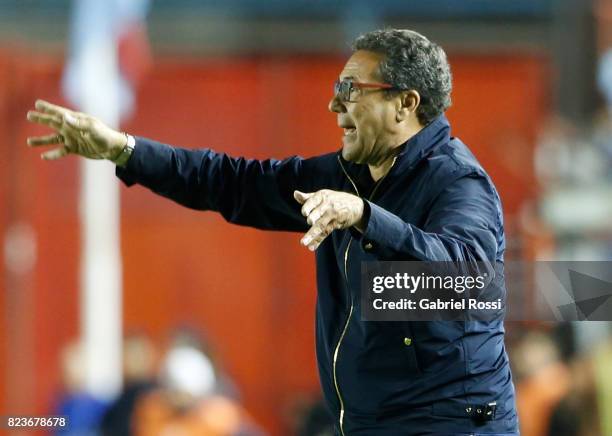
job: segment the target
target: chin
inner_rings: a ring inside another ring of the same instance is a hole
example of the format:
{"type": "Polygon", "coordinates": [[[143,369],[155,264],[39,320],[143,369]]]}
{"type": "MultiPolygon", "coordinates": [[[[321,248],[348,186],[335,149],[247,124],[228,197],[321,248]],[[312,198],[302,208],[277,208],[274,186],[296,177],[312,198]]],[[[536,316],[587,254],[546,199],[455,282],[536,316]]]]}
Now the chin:
{"type": "Polygon", "coordinates": [[[367,163],[366,159],[365,159],[356,152],[356,150],[350,150],[345,147],[343,147],[342,151],[342,155],[343,159],[349,162],[357,164],[363,164],[367,163]]]}
{"type": "Polygon", "coordinates": [[[359,163],[358,161],[359,159],[357,146],[353,143],[347,143],[345,139],[343,141],[342,155],[343,159],[350,162],[359,163]]]}
{"type": "Polygon", "coordinates": [[[341,151],[343,159],[350,162],[351,154],[349,150],[347,150],[346,146],[343,146],[342,151],[341,151]]]}
{"type": "Polygon", "coordinates": [[[356,157],[354,152],[352,152],[345,147],[342,150],[342,155],[343,159],[349,162],[357,163],[356,161],[356,157]]]}

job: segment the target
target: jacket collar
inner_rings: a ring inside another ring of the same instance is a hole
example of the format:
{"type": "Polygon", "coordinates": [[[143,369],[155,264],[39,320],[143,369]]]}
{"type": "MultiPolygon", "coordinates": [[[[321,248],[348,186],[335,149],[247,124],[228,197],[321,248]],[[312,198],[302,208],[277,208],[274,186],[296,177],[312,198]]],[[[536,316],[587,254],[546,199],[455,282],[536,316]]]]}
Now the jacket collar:
{"type": "Polygon", "coordinates": [[[396,162],[397,167],[403,169],[411,169],[425,157],[429,153],[435,148],[448,142],[450,138],[450,125],[446,116],[442,115],[435,119],[402,145],[403,148],[398,155],[396,162]]]}
{"type": "MultiPolygon", "coordinates": [[[[399,146],[399,151],[392,169],[394,173],[408,171],[415,167],[423,158],[435,148],[448,142],[450,138],[450,124],[445,115],[440,115],[403,144],[399,146]]],[[[340,161],[344,168],[354,176],[356,176],[366,169],[367,165],[348,162],[342,158],[341,149],[338,153],[340,161]]]]}

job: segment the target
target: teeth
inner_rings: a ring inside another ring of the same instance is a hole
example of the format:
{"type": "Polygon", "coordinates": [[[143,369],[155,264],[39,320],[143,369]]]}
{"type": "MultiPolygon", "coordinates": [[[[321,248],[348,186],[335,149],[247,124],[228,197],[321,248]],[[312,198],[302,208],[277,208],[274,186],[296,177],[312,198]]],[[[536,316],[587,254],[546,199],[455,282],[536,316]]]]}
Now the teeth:
{"type": "Polygon", "coordinates": [[[344,128],[344,131],[345,135],[351,134],[351,133],[355,132],[356,129],[354,128],[344,128]]]}

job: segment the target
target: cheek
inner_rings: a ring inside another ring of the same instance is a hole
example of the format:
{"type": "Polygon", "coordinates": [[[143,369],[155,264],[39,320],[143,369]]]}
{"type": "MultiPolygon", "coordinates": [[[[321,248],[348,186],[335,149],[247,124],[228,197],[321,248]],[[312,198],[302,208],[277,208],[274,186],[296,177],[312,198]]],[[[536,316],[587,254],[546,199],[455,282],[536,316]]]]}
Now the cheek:
{"type": "Polygon", "coordinates": [[[383,114],[380,107],[372,107],[364,105],[356,108],[355,109],[352,115],[359,132],[361,134],[370,136],[380,129],[383,114]]]}
{"type": "Polygon", "coordinates": [[[394,131],[397,124],[397,120],[396,118],[397,114],[394,107],[387,106],[385,110],[381,116],[381,122],[386,131],[394,131]]]}

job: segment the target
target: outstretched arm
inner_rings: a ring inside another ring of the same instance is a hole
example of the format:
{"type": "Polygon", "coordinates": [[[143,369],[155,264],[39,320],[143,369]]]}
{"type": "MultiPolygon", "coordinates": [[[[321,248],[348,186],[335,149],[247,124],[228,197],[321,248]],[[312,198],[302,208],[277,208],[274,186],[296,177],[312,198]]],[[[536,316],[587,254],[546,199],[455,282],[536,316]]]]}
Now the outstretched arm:
{"type": "Polygon", "coordinates": [[[36,104],[36,110],[28,112],[28,120],[51,127],[56,132],[51,135],[28,138],[29,146],[59,145],[54,149],[44,152],[41,158],[53,160],[72,154],[94,159],[108,159],[118,164],[116,173],[128,186],[137,183],[184,206],[196,209],[218,211],[230,222],[259,228],[275,230],[303,231],[308,228],[305,220],[300,213],[300,205],[292,198],[295,189],[312,190],[312,183],[324,183],[326,170],[319,170],[326,157],[309,159],[295,157],[280,161],[272,159],[263,161],[235,158],[206,149],[190,150],[173,147],[143,138],[136,138],[136,145],[128,162],[120,162],[127,142],[127,135],[110,128],[96,118],[39,100],[36,104]]]}
{"type": "Polygon", "coordinates": [[[154,192],[192,209],[219,211],[228,222],[272,230],[304,231],[307,227],[305,218],[300,215],[300,206],[293,198],[293,189],[306,189],[319,172],[317,168],[323,158],[303,159],[295,156],[284,160],[258,160],[232,157],[209,149],[188,150],[163,144],[143,138],[136,138],[136,147],[125,168],[117,167],[115,174],[129,186],[135,183],[145,186],[154,192]]]}

